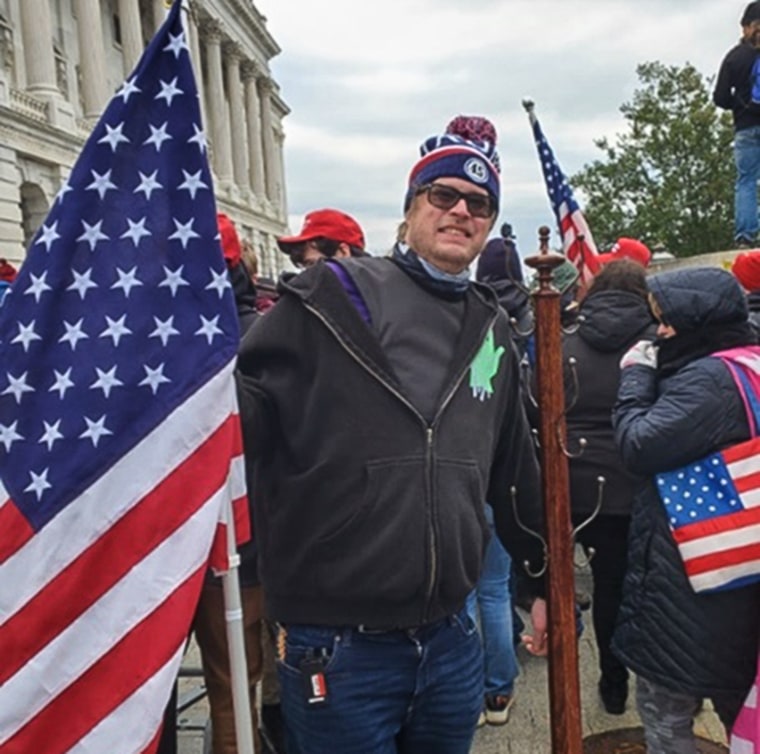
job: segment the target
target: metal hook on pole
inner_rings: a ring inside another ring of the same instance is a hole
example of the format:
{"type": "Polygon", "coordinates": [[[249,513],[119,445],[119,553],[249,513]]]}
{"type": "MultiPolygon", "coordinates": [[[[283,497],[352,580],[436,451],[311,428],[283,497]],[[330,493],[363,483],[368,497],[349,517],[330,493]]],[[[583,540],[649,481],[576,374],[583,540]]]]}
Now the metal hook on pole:
{"type": "MultiPolygon", "coordinates": [[[[604,487],[606,483],[606,478],[600,475],[597,479],[597,499],[595,507],[589,516],[573,529],[572,534],[573,543],[575,543],[579,532],[593,521],[599,514],[602,508],[604,487]]],[[[581,569],[585,568],[589,565],[595,554],[595,547],[588,548],[586,557],[580,560],[574,557],[574,565],[577,569],[581,569]]]]}
{"type": "Polygon", "coordinates": [[[517,489],[513,485],[510,489],[511,499],[514,517],[518,527],[541,542],[543,553],[543,566],[537,571],[532,568],[530,561],[526,560],[522,563],[527,574],[535,579],[541,577],[546,573],[548,562],[548,549],[546,541],[542,535],[524,524],[520,518],[517,502],[517,489]]]}

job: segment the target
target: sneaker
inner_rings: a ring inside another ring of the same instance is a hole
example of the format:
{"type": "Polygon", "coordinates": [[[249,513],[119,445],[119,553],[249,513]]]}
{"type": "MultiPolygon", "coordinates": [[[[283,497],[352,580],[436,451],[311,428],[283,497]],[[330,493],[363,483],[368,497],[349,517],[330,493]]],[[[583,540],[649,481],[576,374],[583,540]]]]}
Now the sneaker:
{"type": "Polygon", "coordinates": [[[489,725],[503,725],[507,723],[512,705],[514,701],[514,694],[508,694],[504,695],[486,695],[485,717],[486,721],[489,725]]]}
{"type": "Polygon", "coordinates": [[[613,715],[621,715],[625,713],[628,690],[627,682],[622,683],[609,681],[603,677],[599,682],[599,693],[604,707],[607,713],[613,715]]]}
{"type": "Polygon", "coordinates": [[[749,239],[742,237],[736,239],[734,244],[736,249],[745,250],[752,249],[756,248],[756,244],[749,239]]]}
{"type": "Polygon", "coordinates": [[[486,725],[486,717],[485,710],[481,710],[477,723],[477,728],[480,728],[486,725]]]}

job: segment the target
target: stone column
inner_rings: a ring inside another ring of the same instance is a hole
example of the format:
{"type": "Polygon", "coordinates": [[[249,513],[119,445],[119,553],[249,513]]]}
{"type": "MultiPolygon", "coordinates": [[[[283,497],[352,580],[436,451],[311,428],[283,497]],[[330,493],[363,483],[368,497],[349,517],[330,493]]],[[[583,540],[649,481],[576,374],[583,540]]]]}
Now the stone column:
{"type": "Polygon", "coordinates": [[[19,4],[20,9],[24,58],[27,78],[27,91],[33,94],[59,95],[57,83],[53,43],[52,23],[50,9],[48,0],[25,0],[19,4]]]}
{"type": "Polygon", "coordinates": [[[258,69],[255,64],[249,61],[243,67],[243,76],[245,87],[245,97],[249,162],[250,183],[256,198],[260,201],[264,201],[266,193],[264,165],[264,158],[260,118],[260,102],[257,87],[258,69]]]}
{"type": "Polygon", "coordinates": [[[107,94],[105,53],[103,32],[99,0],[77,0],[76,4],[77,12],[77,29],[80,53],[80,65],[82,76],[82,91],[84,103],[85,117],[89,118],[98,116],[105,105],[107,94]]]}
{"type": "Polygon", "coordinates": [[[143,52],[143,45],[141,22],[139,10],[139,3],[135,0],[118,0],[118,9],[121,33],[123,60],[123,68],[125,77],[131,73],[143,52]]]}
{"type": "Polygon", "coordinates": [[[168,9],[164,0],[153,0],[153,19],[154,31],[158,29],[163,23],[166,17],[167,11],[168,9]]]}
{"type": "Polygon", "coordinates": [[[278,155],[278,174],[280,191],[279,200],[279,206],[280,216],[283,220],[287,218],[287,203],[286,180],[284,157],[284,143],[285,135],[283,131],[279,130],[276,135],[277,139],[276,143],[278,155]]]}
{"type": "MultiPolygon", "coordinates": [[[[185,25],[189,39],[190,55],[193,66],[201,111],[204,123],[206,119],[206,113],[204,93],[203,70],[202,65],[201,48],[197,20],[197,13],[194,5],[191,3],[184,17],[185,25]]],[[[183,3],[183,8],[187,7],[183,3]]]]}
{"type": "Polygon", "coordinates": [[[210,117],[211,135],[214,169],[220,182],[228,184],[232,181],[233,173],[230,134],[227,115],[228,109],[225,100],[221,48],[222,32],[218,24],[212,22],[205,28],[207,44],[208,84],[209,103],[208,112],[210,117]]]}
{"type": "Polygon", "coordinates": [[[270,78],[266,77],[259,80],[261,91],[261,125],[263,142],[266,188],[267,196],[272,205],[276,205],[277,197],[277,160],[274,141],[271,95],[273,91],[273,84],[270,78]]]}
{"type": "Polygon", "coordinates": [[[3,255],[16,266],[23,259],[25,254],[22,224],[23,220],[20,199],[20,175],[17,163],[18,157],[15,150],[0,144],[0,246],[3,250],[3,255]]]}
{"type": "Polygon", "coordinates": [[[229,103],[229,117],[234,180],[238,188],[246,192],[250,192],[250,183],[248,175],[249,159],[246,138],[246,130],[242,84],[241,79],[241,52],[239,46],[235,44],[229,44],[224,47],[226,67],[227,91],[229,103]]]}

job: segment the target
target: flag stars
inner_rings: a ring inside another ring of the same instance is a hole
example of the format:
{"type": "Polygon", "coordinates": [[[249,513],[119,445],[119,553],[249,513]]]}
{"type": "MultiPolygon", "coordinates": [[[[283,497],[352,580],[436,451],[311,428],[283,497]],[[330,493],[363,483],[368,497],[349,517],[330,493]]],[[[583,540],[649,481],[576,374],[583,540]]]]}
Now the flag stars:
{"type": "Polygon", "coordinates": [[[132,288],[135,287],[143,286],[143,284],[136,276],[137,266],[128,271],[124,271],[118,268],[116,270],[119,280],[111,286],[111,289],[122,289],[126,298],[128,299],[132,288]]]}
{"type": "Polygon", "coordinates": [[[86,190],[93,190],[97,191],[100,198],[103,199],[109,190],[116,190],[117,186],[110,180],[112,171],[111,169],[102,174],[97,173],[95,170],[91,170],[93,178],[93,182],[86,187],[86,190]]]}
{"type": "Polygon", "coordinates": [[[105,436],[112,435],[112,431],[105,427],[105,414],[97,420],[93,420],[87,417],[83,417],[88,428],[78,437],[81,439],[89,439],[93,442],[93,447],[97,447],[101,437],[105,436]]]}
{"type": "Polygon", "coordinates": [[[28,325],[24,325],[20,322],[18,323],[19,327],[19,333],[11,341],[11,343],[19,343],[23,346],[24,352],[28,352],[31,342],[43,339],[34,331],[35,320],[32,320],[28,325]]]}
{"type": "Polygon", "coordinates": [[[48,392],[58,391],[60,399],[64,399],[66,391],[70,388],[74,387],[74,383],[70,378],[72,369],[71,367],[65,372],[59,372],[54,369],[55,379],[54,384],[50,387],[48,392]]]}
{"type": "Polygon", "coordinates": [[[112,337],[114,346],[118,347],[120,338],[128,334],[132,334],[131,330],[125,326],[126,313],[118,320],[114,320],[107,316],[106,319],[108,326],[100,335],[101,338],[106,337],[112,337]]]}
{"type": "Polygon", "coordinates": [[[171,381],[163,374],[164,364],[162,362],[159,366],[153,369],[146,365],[144,365],[146,376],[142,381],[137,384],[140,386],[149,386],[154,396],[157,393],[158,389],[161,384],[169,383],[171,381]]]}
{"type": "Polygon", "coordinates": [[[165,278],[159,283],[159,287],[169,287],[171,291],[172,297],[175,297],[178,289],[182,286],[189,286],[189,282],[182,277],[182,272],[184,268],[184,265],[180,265],[176,270],[170,270],[168,267],[164,266],[165,278]]]}
{"type": "Polygon", "coordinates": [[[107,134],[100,139],[99,138],[98,143],[107,143],[111,148],[114,153],[120,143],[129,143],[130,141],[127,137],[123,135],[124,122],[115,127],[105,124],[107,134]]]}
{"type": "Polygon", "coordinates": [[[170,41],[163,49],[163,51],[168,51],[174,54],[176,60],[177,59],[183,50],[188,50],[184,32],[183,32],[178,35],[173,35],[170,31],[169,35],[170,41]]]}
{"type": "Polygon", "coordinates": [[[53,486],[48,482],[47,477],[49,472],[49,468],[46,468],[38,474],[33,471],[30,471],[31,482],[24,490],[24,492],[33,492],[36,496],[39,503],[45,490],[49,489],[53,486]]]}
{"type": "Polygon", "coordinates": [[[160,93],[156,95],[155,99],[165,99],[168,106],[172,106],[172,101],[175,96],[185,93],[177,85],[178,77],[175,76],[171,82],[160,81],[161,91],[160,93]]]}
{"type": "Polygon", "coordinates": [[[85,231],[75,240],[80,241],[86,241],[90,246],[90,250],[93,251],[98,242],[105,240],[109,240],[109,237],[101,231],[103,220],[100,220],[92,226],[83,220],[82,224],[85,231]]]}
{"type": "Polygon", "coordinates": [[[123,102],[127,103],[131,95],[142,91],[139,89],[134,82],[134,77],[124,81],[121,87],[118,91],[115,96],[119,96],[123,98],[123,102]]]}
{"type": "Polygon", "coordinates": [[[226,290],[231,288],[226,270],[217,273],[212,267],[210,271],[213,280],[206,286],[205,290],[217,290],[220,299],[222,298],[226,290]]]}
{"type": "Polygon", "coordinates": [[[183,224],[175,218],[172,218],[176,229],[173,234],[169,236],[169,240],[178,240],[181,242],[183,250],[186,250],[189,239],[198,238],[201,236],[191,228],[196,220],[192,217],[188,222],[183,224]]]}
{"type": "Polygon", "coordinates": [[[11,373],[7,373],[8,385],[0,394],[5,395],[9,394],[14,396],[17,404],[20,404],[23,394],[29,392],[34,392],[34,389],[27,382],[28,372],[24,371],[19,377],[14,377],[11,373]]]}
{"type": "Polygon", "coordinates": [[[196,143],[201,153],[205,153],[207,149],[207,141],[205,131],[196,124],[193,123],[194,135],[188,139],[188,143],[196,143]]]}
{"type": "Polygon", "coordinates": [[[46,421],[43,421],[44,429],[45,431],[38,441],[40,444],[45,443],[49,452],[51,450],[54,444],[57,440],[63,439],[63,435],[60,431],[61,420],[57,420],[54,424],[50,424],[46,421]]]}
{"type": "Polygon", "coordinates": [[[153,317],[156,327],[149,335],[149,337],[159,337],[164,347],[166,347],[169,337],[173,335],[179,335],[179,331],[173,327],[174,316],[170,316],[166,320],[162,320],[157,317],[153,317]]]}
{"type": "Polygon", "coordinates": [[[90,389],[99,389],[103,390],[104,396],[109,399],[110,393],[114,387],[123,386],[124,383],[115,376],[117,366],[114,366],[107,372],[96,367],[95,370],[99,378],[90,386],[90,389]]]}
{"type": "Polygon", "coordinates": [[[183,169],[182,172],[185,179],[178,187],[179,189],[183,189],[188,191],[192,199],[194,200],[197,192],[200,189],[208,189],[208,185],[200,178],[202,172],[200,169],[192,175],[183,169]]]}
{"type": "Polygon", "coordinates": [[[200,317],[201,323],[201,327],[193,334],[198,335],[202,335],[207,337],[208,344],[211,345],[214,337],[217,335],[222,335],[223,331],[218,326],[219,314],[211,319],[207,319],[201,315],[200,317]]]}
{"type": "Polygon", "coordinates": [[[155,170],[150,176],[146,175],[139,171],[138,171],[141,181],[133,193],[144,192],[146,199],[150,201],[152,192],[157,189],[161,189],[164,187],[156,180],[156,176],[159,170],[155,170]]]}
{"type": "Polygon", "coordinates": [[[160,152],[162,146],[164,141],[171,140],[173,137],[165,131],[168,125],[168,121],[157,128],[150,124],[149,125],[151,132],[151,136],[146,139],[143,143],[144,145],[151,144],[155,146],[157,152],[160,152]]]}
{"type": "Polygon", "coordinates": [[[81,273],[77,272],[76,270],[72,270],[74,281],[66,290],[70,290],[78,292],[83,301],[89,289],[98,287],[96,283],[91,279],[92,269],[90,268],[81,273]]]}
{"type": "Polygon", "coordinates": [[[46,271],[39,277],[31,273],[30,276],[32,283],[24,290],[24,295],[34,295],[36,303],[38,303],[43,292],[53,290],[46,282],[48,272],[46,271]]]}
{"type": "Polygon", "coordinates": [[[73,190],[67,179],[61,185],[57,194],[55,198],[54,203],[62,203],[64,198],[67,193],[73,190]]]}
{"type": "Polygon", "coordinates": [[[6,425],[0,424],[0,441],[5,447],[6,452],[10,452],[11,447],[14,442],[24,439],[22,435],[17,432],[18,421],[14,421],[11,425],[6,425]]]}
{"type": "Polygon", "coordinates": [[[72,351],[75,351],[78,341],[89,337],[82,329],[83,317],[77,323],[71,324],[65,320],[63,324],[67,332],[60,338],[58,342],[68,342],[71,346],[72,351]]]}
{"type": "Polygon", "coordinates": [[[52,245],[55,241],[61,238],[57,231],[58,222],[57,220],[49,225],[43,224],[40,230],[38,238],[34,245],[44,244],[47,252],[49,252],[52,245]]]}
{"type": "Polygon", "coordinates": [[[140,242],[143,237],[149,237],[153,234],[145,228],[145,223],[148,217],[144,217],[137,221],[133,221],[127,217],[128,229],[119,238],[127,238],[131,239],[136,249],[138,247],[140,242]]]}

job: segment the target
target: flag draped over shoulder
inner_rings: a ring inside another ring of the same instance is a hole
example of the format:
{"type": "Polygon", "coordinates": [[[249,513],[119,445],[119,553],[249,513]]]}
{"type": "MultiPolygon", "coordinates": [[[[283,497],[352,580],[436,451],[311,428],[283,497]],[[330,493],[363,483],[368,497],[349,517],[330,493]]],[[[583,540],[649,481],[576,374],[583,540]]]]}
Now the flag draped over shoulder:
{"type": "Polygon", "coordinates": [[[0,311],[0,720],[1,754],[154,751],[163,713],[180,661],[214,538],[221,533],[228,509],[245,501],[240,430],[232,372],[238,339],[236,313],[218,239],[215,205],[197,94],[177,0],[134,72],[111,100],[29,249],[28,256],[0,311]]]}
{"type": "Polygon", "coordinates": [[[564,253],[568,260],[574,264],[578,270],[582,281],[588,283],[599,270],[598,253],[590,229],[567,181],[542,131],[540,124],[531,107],[528,111],[549,199],[561,233],[564,253]]]}

